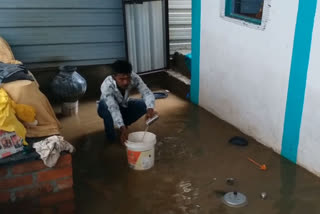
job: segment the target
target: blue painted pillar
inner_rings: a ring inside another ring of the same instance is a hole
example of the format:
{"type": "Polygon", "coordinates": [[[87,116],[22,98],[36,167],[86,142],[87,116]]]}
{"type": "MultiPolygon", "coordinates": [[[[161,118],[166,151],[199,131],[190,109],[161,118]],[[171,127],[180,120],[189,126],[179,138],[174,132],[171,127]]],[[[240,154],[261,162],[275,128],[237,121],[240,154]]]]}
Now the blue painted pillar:
{"type": "Polygon", "coordinates": [[[199,92],[200,64],[200,53],[201,23],[201,0],[192,0],[192,51],[191,72],[191,101],[196,104],[199,104],[199,92]]]}
{"type": "Polygon", "coordinates": [[[317,0],[300,0],[299,3],[293,49],[291,67],[289,82],[287,100],[284,126],[282,144],[282,155],[293,162],[297,162],[297,156],[299,143],[301,123],[303,111],[305,92],[308,69],[314,24],[317,5],[317,0]]]}

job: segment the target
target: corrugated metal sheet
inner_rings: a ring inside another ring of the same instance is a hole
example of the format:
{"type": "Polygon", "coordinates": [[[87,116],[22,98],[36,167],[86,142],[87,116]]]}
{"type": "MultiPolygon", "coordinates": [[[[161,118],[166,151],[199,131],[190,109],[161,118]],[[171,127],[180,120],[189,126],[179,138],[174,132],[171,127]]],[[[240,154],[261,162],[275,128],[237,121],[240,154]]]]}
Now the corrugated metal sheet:
{"type": "Polygon", "coordinates": [[[164,5],[164,1],[160,0],[158,1],[143,2],[143,4],[126,4],[126,11],[127,35],[128,45],[129,59],[133,66],[134,71],[139,72],[137,73],[159,69],[166,67],[166,37],[164,5]]]}
{"type": "Polygon", "coordinates": [[[191,0],[169,0],[169,17],[170,39],[170,53],[172,54],[176,51],[190,52],[191,50],[191,28],[192,12],[191,8],[192,8],[191,0]]]}
{"type": "Polygon", "coordinates": [[[118,58],[125,58],[124,30],[123,23],[122,0],[27,0],[0,0],[0,36],[4,37],[10,44],[17,59],[25,63],[30,67],[49,67],[63,64],[78,65],[105,64],[109,63],[118,58]]]}

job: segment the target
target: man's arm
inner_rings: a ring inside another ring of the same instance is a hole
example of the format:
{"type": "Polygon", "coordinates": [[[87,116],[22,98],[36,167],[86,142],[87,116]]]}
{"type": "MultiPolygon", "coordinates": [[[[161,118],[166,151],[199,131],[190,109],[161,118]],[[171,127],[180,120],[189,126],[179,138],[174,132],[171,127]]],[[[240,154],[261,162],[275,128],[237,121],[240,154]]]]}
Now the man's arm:
{"type": "Polygon", "coordinates": [[[123,126],[124,126],[124,124],[122,116],[120,112],[119,105],[117,101],[115,99],[113,93],[114,93],[114,89],[112,85],[112,83],[108,77],[107,77],[102,84],[100,89],[102,94],[101,99],[105,102],[112,117],[114,124],[119,128],[123,126]]]}
{"type": "Polygon", "coordinates": [[[119,105],[114,98],[112,94],[108,93],[106,93],[103,97],[103,101],[105,102],[108,107],[108,109],[112,117],[114,123],[116,127],[120,128],[125,125],[124,124],[123,120],[119,107],[119,105]]]}
{"type": "Polygon", "coordinates": [[[143,100],[144,99],[147,109],[146,115],[146,119],[148,119],[154,116],[154,115],[158,113],[154,111],[155,103],[155,99],[154,95],[151,91],[143,81],[137,74],[134,74],[136,79],[136,82],[138,90],[142,96],[143,100]]]}
{"type": "Polygon", "coordinates": [[[116,127],[120,128],[120,138],[121,144],[124,144],[126,140],[127,142],[128,136],[128,132],[127,128],[124,123],[123,120],[119,107],[119,105],[111,94],[106,94],[103,99],[104,102],[106,102],[109,111],[112,117],[113,121],[116,126],[116,127]]]}
{"type": "Polygon", "coordinates": [[[139,75],[135,74],[134,73],[135,77],[137,86],[136,86],[139,92],[142,96],[143,100],[144,100],[147,107],[147,109],[154,109],[155,105],[155,99],[154,95],[151,91],[143,81],[140,77],[139,75]]]}

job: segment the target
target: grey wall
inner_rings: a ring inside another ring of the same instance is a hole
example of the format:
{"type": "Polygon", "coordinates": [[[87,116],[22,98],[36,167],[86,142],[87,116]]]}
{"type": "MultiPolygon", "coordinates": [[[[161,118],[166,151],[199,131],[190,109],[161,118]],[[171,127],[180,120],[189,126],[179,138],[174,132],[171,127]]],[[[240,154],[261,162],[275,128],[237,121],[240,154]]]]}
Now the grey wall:
{"type": "Polygon", "coordinates": [[[125,50],[123,20],[122,4],[122,0],[0,0],[0,36],[4,37],[10,44],[17,59],[27,64],[29,68],[49,67],[53,67],[64,64],[81,65],[106,64],[111,63],[114,59],[125,57],[125,50]]]}

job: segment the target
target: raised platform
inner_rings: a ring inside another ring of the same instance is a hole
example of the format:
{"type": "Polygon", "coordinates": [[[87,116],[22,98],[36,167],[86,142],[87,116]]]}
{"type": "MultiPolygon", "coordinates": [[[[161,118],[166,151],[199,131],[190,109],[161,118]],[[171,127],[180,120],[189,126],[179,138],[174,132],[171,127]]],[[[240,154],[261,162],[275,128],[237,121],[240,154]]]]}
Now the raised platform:
{"type": "Polygon", "coordinates": [[[28,213],[42,213],[42,211],[51,209],[54,212],[65,209],[70,210],[66,213],[71,213],[74,211],[73,198],[74,198],[73,185],[72,155],[64,153],[60,158],[55,167],[49,168],[44,165],[42,160],[31,160],[0,166],[0,205],[1,213],[22,213],[27,203],[28,209],[28,213]]]}

